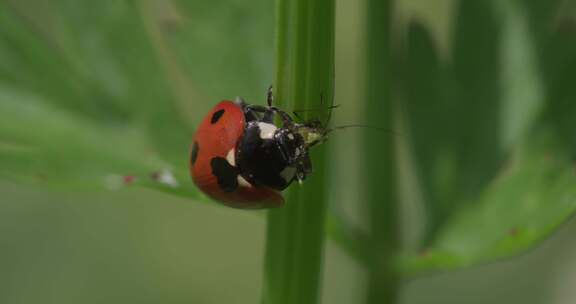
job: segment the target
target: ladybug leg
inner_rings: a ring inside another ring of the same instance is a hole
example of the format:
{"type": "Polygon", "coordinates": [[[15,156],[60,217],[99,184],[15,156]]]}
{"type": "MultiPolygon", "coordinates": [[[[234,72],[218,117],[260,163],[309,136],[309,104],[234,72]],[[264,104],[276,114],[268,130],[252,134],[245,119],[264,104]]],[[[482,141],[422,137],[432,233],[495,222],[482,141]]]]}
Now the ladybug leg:
{"type": "Polygon", "coordinates": [[[275,112],[279,114],[282,120],[284,128],[285,127],[292,127],[294,124],[294,122],[291,116],[286,112],[277,108],[273,107],[272,108],[275,112]]]}
{"type": "Polygon", "coordinates": [[[280,109],[273,106],[269,106],[264,112],[264,114],[261,121],[264,122],[273,124],[274,118],[277,113],[280,117],[282,121],[283,127],[290,127],[294,125],[294,124],[293,120],[289,114],[280,109]]]}
{"type": "Polygon", "coordinates": [[[267,90],[266,98],[268,107],[272,107],[273,102],[274,98],[272,88],[273,90],[273,86],[271,85],[270,85],[267,90]]]}
{"type": "Polygon", "coordinates": [[[256,120],[267,123],[273,124],[274,120],[276,114],[279,114],[281,118],[284,125],[293,125],[292,117],[285,112],[273,106],[248,105],[244,108],[245,115],[248,121],[256,120]],[[256,119],[257,115],[256,113],[262,114],[262,117],[260,119],[256,119]]]}
{"type": "Polygon", "coordinates": [[[272,107],[267,107],[266,111],[265,111],[261,121],[267,123],[274,124],[274,118],[276,114],[276,110],[272,107]]]}
{"type": "Polygon", "coordinates": [[[264,113],[268,111],[269,109],[268,107],[264,106],[249,104],[250,105],[246,105],[244,109],[245,112],[251,112],[264,113]]]}
{"type": "Polygon", "coordinates": [[[250,106],[246,106],[244,109],[244,115],[246,119],[246,121],[255,121],[260,120],[260,115],[259,111],[257,111],[250,106]]]}
{"type": "Polygon", "coordinates": [[[312,164],[308,155],[308,154],[307,150],[301,157],[299,162],[296,164],[297,171],[294,177],[294,178],[297,182],[301,184],[305,179],[307,175],[309,175],[312,171],[312,164]]]}
{"type": "Polygon", "coordinates": [[[275,114],[280,112],[281,111],[277,108],[273,106],[274,95],[273,94],[273,85],[270,85],[267,90],[266,96],[267,106],[266,111],[265,109],[263,120],[262,118],[262,122],[273,123],[274,118],[275,114]]]}
{"type": "MultiPolygon", "coordinates": [[[[272,106],[269,107],[262,107],[266,110],[261,111],[264,113],[263,117],[261,121],[264,122],[269,123],[273,123],[274,117],[277,113],[279,115],[282,121],[284,127],[294,126],[294,122],[291,116],[286,112],[276,107],[272,106]]],[[[258,107],[260,106],[255,106],[258,107]]]]}
{"type": "Polygon", "coordinates": [[[268,123],[272,124],[274,120],[274,116],[276,112],[275,108],[271,107],[267,107],[258,105],[247,105],[244,109],[245,115],[248,121],[259,121],[268,123]]]}
{"type": "Polygon", "coordinates": [[[248,121],[253,121],[257,120],[263,122],[273,124],[275,115],[278,114],[282,121],[284,127],[290,127],[294,125],[292,117],[286,112],[276,107],[272,106],[248,105],[244,106],[244,112],[246,117],[248,121]],[[262,118],[258,118],[258,114],[262,114],[262,118]]]}
{"type": "Polygon", "coordinates": [[[302,122],[304,121],[298,113],[297,111],[293,111],[292,113],[295,118],[299,121],[302,122]]]}
{"type": "Polygon", "coordinates": [[[292,117],[287,113],[274,106],[273,105],[274,98],[273,91],[273,85],[270,85],[267,90],[266,98],[268,107],[267,111],[264,112],[263,122],[273,123],[274,114],[279,114],[285,127],[290,127],[294,125],[292,117]]]}

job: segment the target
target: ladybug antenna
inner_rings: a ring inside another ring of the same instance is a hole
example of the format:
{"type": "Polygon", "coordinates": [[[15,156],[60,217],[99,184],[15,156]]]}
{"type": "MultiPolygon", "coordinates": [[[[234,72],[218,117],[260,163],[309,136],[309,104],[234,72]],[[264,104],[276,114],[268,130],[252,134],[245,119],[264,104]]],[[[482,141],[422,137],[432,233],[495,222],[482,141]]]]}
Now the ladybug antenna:
{"type": "MultiPolygon", "coordinates": [[[[325,124],[324,122],[323,126],[327,127],[330,121],[332,116],[333,110],[334,109],[340,106],[338,105],[333,105],[333,104],[328,107],[329,112],[326,119],[325,124]]],[[[323,93],[321,93],[320,95],[321,101],[321,105],[323,102],[323,93]]]]}
{"type": "Polygon", "coordinates": [[[340,130],[352,128],[363,128],[375,130],[377,131],[391,133],[395,135],[399,135],[401,136],[402,134],[392,130],[380,127],[370,125],[360,124],[346,124],[348,125],[335,126],[337,127],[330,128],[326,130],[326,134],[328,134],[336,130],[340,130]]]}
{"type": "Polygon", "coordinates": [[[340,107],[340,105],[338,104],[336,105],[332,105],[328,107],[324,108],[312,108],[296,110],[293,111],[294,115],[296,113],[309,112],[318,111],[331,110],[340,107]]]}
{"type": "MultiPolygon", "coordinates": [[[[324,106],[324,95],[321,91],[320,96],[320,107],[318,108],[312,108],[295,110],[292,112],[293,114],[297,119],[306,123],[307,121],[301,118],[302,117],[298,114],[300,113],[318,111],[322,111],[329,110],[328,114],[324,123],[320,123],[320,125],[326,127],[330,121],[331,119],[333,110],[341,106],[338,104],[334,105],[334,104],[328,106],[324,106]]],[[[312,120],[319,121],[318,119],[314,119],[312,120]]]]}
{"type": "Polygon", "coordinates": [[[318,111],[323,111],[327,109],[330,110],[326,124],[322,124],[325,125],[327,125],[328,121],[329,122],[331,115],[333,109],[340,107],[339,103],[338,105],[333,105],[326,108],[311,108],[307,109],[295,110],[292,112],[294,116],[295,117],[299,120],[302,121],[306,121],[298,114],[300,113],[318,111]]]}

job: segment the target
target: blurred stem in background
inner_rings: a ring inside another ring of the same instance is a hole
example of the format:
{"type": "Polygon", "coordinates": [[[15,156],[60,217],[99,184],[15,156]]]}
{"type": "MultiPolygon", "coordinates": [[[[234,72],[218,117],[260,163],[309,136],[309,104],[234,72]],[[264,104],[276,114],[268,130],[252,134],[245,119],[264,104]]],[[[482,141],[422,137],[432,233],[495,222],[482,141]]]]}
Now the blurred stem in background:
{"type": "MultiPolygon", "coordinates": [[[[394,137],[387,134],[382,134],[366,127],[364,134],[364,147],[365,155],[361,155],[367,177],[365,181],[364,190],[367,206],[370,235],[370,252],[368,256],[368,278],[366,303],[375,304],[394,303],[397,296],[397,291],[399,283],[397,274],[392,265],[392,261],[398,246],[397,215],[397,197],[394,170],[395,165],[394,156],[394,137]]],[[[366,69],[367,75],[365,107],[365,113],[364,117],[366,124],[392,130],[394,106],[392,101],[391,70],[391,15],[392,5],[390,0],[368,0],[366,8],[367,24],[366,69]]]]}
{"type": "MultiPolygon", "coordinates": [[[[286,206],[269,212],[267,238],[263,302],[273,304],[289,303],[308,304],[317,303],[322,269],[325,215],[326,211],[326,154],[327,150],[324,144],[312,150],[313,173],[302,186],[294,185],[288,193],[286,206]]],[[[303,112],[302,119],[318,118],[324,121],[328,116],[328,108],[333,99],[334,63],[334,23],[335,5],[333,0],[277,0],[277,74],[274,91],[277,105],[288,110],[319,109],[327,110],[303,112]]]]}

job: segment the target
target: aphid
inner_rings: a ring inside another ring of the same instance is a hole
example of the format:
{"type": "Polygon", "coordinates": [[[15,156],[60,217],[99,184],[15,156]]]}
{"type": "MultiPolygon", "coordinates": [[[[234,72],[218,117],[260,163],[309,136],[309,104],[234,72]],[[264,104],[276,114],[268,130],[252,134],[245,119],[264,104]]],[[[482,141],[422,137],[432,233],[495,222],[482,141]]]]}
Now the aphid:
{"type": "Polygon", "coordinates": [[[309,148],[324,141],[329,131],[317,122],[296,123],[288,113],[272,105],[271,87],[267,95],[267,106],[252,105],[239,98],[235,101],[224,100],[217,104],[205,117],[194,135],[190,157],[190,169],[193,180],[199,189],[211,197],[231,207],[253,209],[278,207],[285,204],[281,191],[287,188],[294,181],[302,182],[313,170],[309,154],[309,148]],[[281,126],[277,126],[274,121],[277,116],[281,119],[281,126]]]}

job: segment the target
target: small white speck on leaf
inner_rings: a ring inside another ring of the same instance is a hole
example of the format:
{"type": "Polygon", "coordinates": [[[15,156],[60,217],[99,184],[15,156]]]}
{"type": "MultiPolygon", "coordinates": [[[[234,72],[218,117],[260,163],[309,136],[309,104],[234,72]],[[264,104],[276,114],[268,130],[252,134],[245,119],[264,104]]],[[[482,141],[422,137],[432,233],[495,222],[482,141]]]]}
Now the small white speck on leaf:
{"type": "Polygon", "coordinates": [[[164,170],[156,172],[152,175],[153,179],[158,182],[164,184],[173,188],[177,188],[180,184],[179,183],[171,171],[167,169],[164,169],[164,170]]]}

